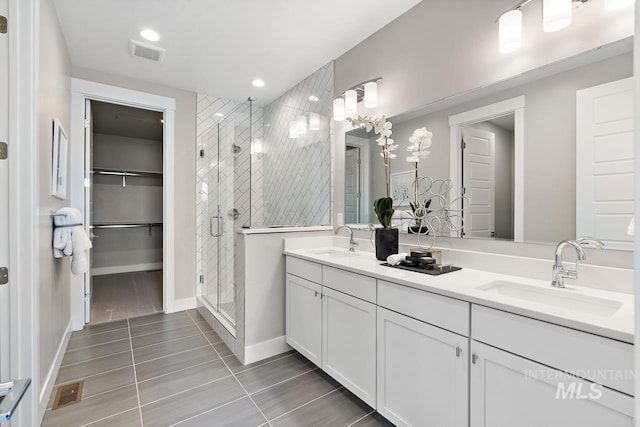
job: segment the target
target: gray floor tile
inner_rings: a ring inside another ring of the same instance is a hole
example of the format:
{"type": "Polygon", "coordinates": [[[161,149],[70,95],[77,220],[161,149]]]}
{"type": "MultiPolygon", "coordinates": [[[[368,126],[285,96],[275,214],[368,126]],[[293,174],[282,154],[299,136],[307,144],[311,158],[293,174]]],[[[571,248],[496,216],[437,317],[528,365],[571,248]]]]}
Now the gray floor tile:
{"type": "Polygon", "coordinates": [[[136,364],[136,371],[138,382],[159,376],[167,374],[199,364],[212,361],[219,360],[219,358],[210,346],[208,346],[180,353],[180,356],[169,356],[138,364],[136,364]]]}
{"type": "Polygon", "coordinates": [[[195,324],[191,324],[191,325],[184,327],[141,336],[132,338],[132,343],[134,349],[144,346],[156,344],[163,342],[175,340],[202,334],[195,324]]]}
{"type": "Polygon", "coordinates": [[[127,328],[128,324],[126,320],[121,320],[112,322],[95,324],[85,325],[82,330],[73,332],[73,336],[76,337],[93,334],[111,331],[113,330],[127,328]]]}
{"type": "Polygon", "coordinates": [[[293,350],[288,352],[277,355],[248,365],[244,365],[239,361],[235,355],[232,355],[224,357],[225,362],[234,373],[237,373],[263,365],[293,354],[295,351],[293,350]]]}
{"type": "Polygon", "coordinates": [[[190,309],[192,310],[187,310],[187,312],[194,321],[194,322],[199,323],[206,322],[206,319],[199,313],[197,309],[190,309]]]}
{"type": "Polygon", "coordinates": [[[140,417],[140,412],[138,408],[113,416],[90,424],[86,427],[141,427],[142,425],[140,417]]]}
{"type": "Polygon", "coordinates": [[[130,341],[128,338],[108,343],[66,352],[63,359],[62,364],[63,366],[68,364],[91,360],[92,359],[126,351],[130,351],[130,341]]]}
{"type": "Polygon", "coordinates": [[[220,357],[224,357],[232,355],[233,353],[229,347],[223,342],[219,342],[214,344],[213,345],[213,346],[218,353],[219,353],[220,357]]]}
{"type": "MultiPolygon", "coordinates": [[[[82,391],[82,399],[87,398],[97,394],[109,391],[129,385],[135,384],[135,380],[133,366],[123,368],[101,374],[92,376],[84,379],[84,383],[82,391]]],[[[54,398],[57,391],[57,386],[55,386],[48,405],[48,408],[52,407],[54,398]]]]}
{"type": "Polygon", "coordinates": [[[131,336],[134,337],[175,329],[187,326],[194,325],[194,322],[190,319],[176,318],[178,319],[174,319],[158,322],[152,323],[134,327],[131,327],[131,336]]]}
{"type": "Polygon", "coordinates": [[[368,416],[357,422],[351,425],[354,427],[377,427],[381,426],[386,427],[394,427],[394,425],[379,414],[374,412],[368,416]]]}
{"type": "Polygon", "coordinates": [[[160,401],[142,407],[143,419],[145,427],[150,427],[167,426],[197,415],[238,399],[244,395],[243,390],[233,377],[230,377],[220,380],[160,401]]]}
{"type": "Polygon", "coordinates": [[[326,375],[321,374],[317,370],[299,376],[295,378],[252,395],[252,398],[268,419],[273,419],[297,408],[302,405],[320,397],[340,387],[338,383],[326,375]]]}
{"type": "Polygon", "coordinates": [[[344,389],[341,389],[288,413],[285,415],[269,422],[275,427],[284,426],[298,427],[303,426],[326,427],[346,427],[372,411],[368,406],[344,389]]]}
{"type": "Polygon", "coordinates": [[[131,365],[133,364],[131,352],[130,351],[111,355],[71,365],[61,367],[55,384],[65,383],[74,380],[116,369],[131,365]]]}
{"type": "Polygon", "coordinates": [[[129,333],[127,329],[118,329],[112,331],[94,334],[90,334],[75,336],[71,337],[67,350],[76,350],[78,349],[110,342],[129,338],[129,333]]]}
{"type": "Polygon", "coordinates": [[[239,380],[250,394],[256,392],[280,382],[290,379],[295,376],[317,368],[314,364],[310,362],[299,354],[295,354],[265,365],[237,374],[239,380]]]}
{"type": "Polygon", "coordinates": [[[209,323],[205,322],[200,322],[195,324],[204,332],[215,332],[214,330],[209,323]]]}
{"type": "Polygon", "coordinates": [[[209,332],[204,332],[204,334],[208,341],[212,344],[223,342],[222,338],[214,331],[207,331],[209,332]]]}
{"type": "Polygon", "coordinates": [[[188,319],[189,317],[186,312],[182,311],[183,312],[179,312],[168,314],[160,313],[138,317],[129,319],[129,323],[130,327],[134,327],[146,324],[176,319],[188,319]]]}
{"type": "Polygon", "coordinates": [[[179,424],[178,427],[209,427],[213,426],[220,427],[255,427],[266,422],[266,420],[251,401],[249,398],[244,398],[203,414],[179,424]]]}
{"type": "Polygon", "coordinates": [[[202,334],[183,339],[171,341],[153,345],[135,349],[134,352],[135,362],[139,363],[157,358],[174,354],[188,350],[210,345],[209,343],[202,334]]]}
{"type": "Polygon", "coordinates": [[[220,359],[186,369],[139,383],[139,391],[141,404],[144,405],[161,399],[184,390],[188,390],[218,379],[232,375],[220,359]]]}
{"type": "Polygon", "coordinates": [[[125,388],[106,393],[96,397],[84,399],[76,404],[55,410],[47,410],[41,427],[69,427],[82,425],[108,417],[137,407],[136,386],[130,386],[125,388]]]}

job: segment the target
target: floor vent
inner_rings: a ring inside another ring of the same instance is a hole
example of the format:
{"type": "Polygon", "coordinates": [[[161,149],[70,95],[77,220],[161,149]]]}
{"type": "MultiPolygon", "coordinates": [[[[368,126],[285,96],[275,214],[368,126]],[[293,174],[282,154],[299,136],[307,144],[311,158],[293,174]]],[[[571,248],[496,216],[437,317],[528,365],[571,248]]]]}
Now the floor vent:
{"type": "Polygon", "coordinates": [[[81,398],[83,385],[83,381],[80,381],[60,386],[57,390],[53,404],[52,409],[54,410],[80,402],[81,398]]]}
{"type": "Polygon", "coordinates": [[[166,51],[165,49],[157,47],[156,46],[140,42],[134,40],[130,40],[130,53],[132,56],[149,60],[156,62],[161,63],[163,62],[166,51]]]}

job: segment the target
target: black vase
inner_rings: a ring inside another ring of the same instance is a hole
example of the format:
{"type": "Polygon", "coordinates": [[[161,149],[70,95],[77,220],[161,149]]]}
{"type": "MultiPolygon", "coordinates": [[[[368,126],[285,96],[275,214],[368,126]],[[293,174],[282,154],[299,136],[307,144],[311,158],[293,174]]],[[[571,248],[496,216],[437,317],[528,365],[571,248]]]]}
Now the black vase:
{"type": "Polygon", "coordinates": [[[398,254],[398,244],[399,236],[397,228],[377,228],[375,231],[375,241],[376,257],[378,260],[385,261],[389,255],[398,254]]]}

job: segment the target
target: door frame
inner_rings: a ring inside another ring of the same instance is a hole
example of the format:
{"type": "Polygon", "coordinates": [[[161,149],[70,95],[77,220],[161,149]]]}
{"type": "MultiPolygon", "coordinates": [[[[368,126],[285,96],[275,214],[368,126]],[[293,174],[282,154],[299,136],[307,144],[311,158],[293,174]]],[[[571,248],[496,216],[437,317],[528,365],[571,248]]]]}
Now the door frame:
{"type": "MultiPolygon", "coordinates": [[[[524,201],[525,197],[524,176],[524,127],[525,97],[524,95],[449,116],[450,136],[450,172],[449,177],[452,182],[450,200],[459,199],[462,182],[461,141],[463,127],[477,122],[489,120],[507,114],[514,113],[514,242],[524,242],[524,201]]],[[[462,204],[460,199],[454,209],[460,209],[462,204]]],[[[451,237],[457,237],[457,231],[451,231],[451,237]]]]}
{"type": "Polygon", "coordinates": [[[345,152],[347,146],[356,147],[360,149],[360,162],[359,173],[361,197],[359,202],[360,206],[361,218],[368,211],[366,210],[372,207],[370,200],[370,182],[371,178],[370,155],[370,141],[356,136],[353,140],[345,141],[345,152]]]}
{"type": "MultiPolygon", "coordinates": [[[[176,100],[172,98],[80,79],[71,78],[71,138],[70,153],[71,175],[71,205],[83,212],[86,220],[88,214],[85,209],[85,183],[87,179],[85,168],[85,146],[84,142],[85,100],[93,100],[159,111],[164,114],[163,143],[163,312],[170,313],[178,309],[175,298],[174,257],[175,226],[174,219],[174,199],[175,177],[174,148],[175,116],[176,100]]],[[[90,271],[81,276],[71,276],[71,307],[73,330],[79,330],[84,327],[85,311],[85,281],[89,279],[90,271]]]]}

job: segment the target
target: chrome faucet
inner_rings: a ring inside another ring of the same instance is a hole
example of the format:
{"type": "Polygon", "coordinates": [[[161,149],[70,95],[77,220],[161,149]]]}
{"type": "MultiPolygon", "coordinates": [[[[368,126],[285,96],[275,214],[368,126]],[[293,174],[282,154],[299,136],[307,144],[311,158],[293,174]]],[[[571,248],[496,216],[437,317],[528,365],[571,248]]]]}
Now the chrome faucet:
{"type": "Polygon", "coordinates": [[[350,233],[350,239],[349,244],[350,246],[349,251],[351,252],[355,252],[355,247],[359,244],[354,240],[352,228],[347,225],[341,225],[343,226],[339,226],[335,231],[336,236],[340,230],[344,228],[348,230],[350,233]]]}
{"type": "Polygon", "coordinates": [[[573,240],[563,240],[557,245],[555,253],[555,262],[553,266],[552,279],[551,286],[559,288],[565,288],[564,278],[577,279],[578,262],[587,259],[581,245],[590,243],[600,249],[604,246],[603,242],[597,239],[586,236],[573,240]],[[566,247],[571,247],[575,250],[577,258],[575,268],[574,270],[564,268],[562,258],[563,252],[566,247]]]}

